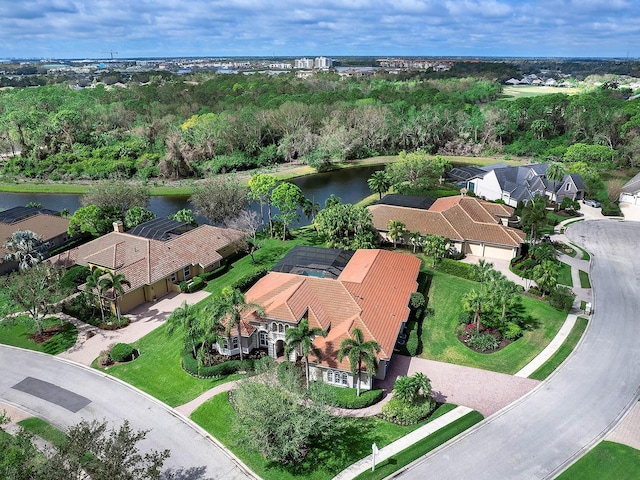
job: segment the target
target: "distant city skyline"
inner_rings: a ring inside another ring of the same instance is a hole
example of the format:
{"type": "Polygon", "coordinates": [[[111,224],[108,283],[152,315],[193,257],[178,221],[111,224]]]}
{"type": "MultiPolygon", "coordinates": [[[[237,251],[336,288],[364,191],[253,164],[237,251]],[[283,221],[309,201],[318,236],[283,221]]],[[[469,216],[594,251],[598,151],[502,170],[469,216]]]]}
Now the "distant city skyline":
{"type": "Polygon", "coordinates": [[[27,0],[23,2],[0,0],[0,58],[62,58],[211,57],[249,56],[275,57],[357,56],[569,57],[595,57],[636,58],[640,56],[640,3],[632,0],[356,0],[280,0],[274,3],[255,0],[204,1],[144,0],[133,2],[118,0],[27,0]]]}

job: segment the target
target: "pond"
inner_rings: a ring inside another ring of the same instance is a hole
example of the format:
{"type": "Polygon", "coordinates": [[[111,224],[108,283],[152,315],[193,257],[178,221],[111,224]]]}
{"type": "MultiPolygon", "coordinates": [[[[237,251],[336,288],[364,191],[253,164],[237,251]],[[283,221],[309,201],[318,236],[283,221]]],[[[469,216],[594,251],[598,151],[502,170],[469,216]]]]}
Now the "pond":
{"type": "MultiPolygon", "coordinates": [[[[299,186],[306,197],[323,207],[326,199],[332,194],[341,198],[344,203],[356,203],[371,193],[367,184],[367,180],[373,172],[383,169],[382,165],[378,165],[325,172],[296,178],[289,181],[299,186]]],[[[0,211],[17,206],[24,206],[31,202],[39,203],[46,208],[59,211],[67,208],[71,213],[81,207],[80,195],[74,194],[28,193],[14,193],[0,192],[0,211]]],[[[188,196],[151,196],[148,208],[158,217],[165,217],[184,208],[191,208],[188,196]]],[[[308,220],[302,214],[298,226],[307,224],[308,220]]],[[[250,207],[259,212],[259,205],[255,202],[250,207]]],[[[197,217],[198,223],[207,223],[205,218],[197,217]]]]}

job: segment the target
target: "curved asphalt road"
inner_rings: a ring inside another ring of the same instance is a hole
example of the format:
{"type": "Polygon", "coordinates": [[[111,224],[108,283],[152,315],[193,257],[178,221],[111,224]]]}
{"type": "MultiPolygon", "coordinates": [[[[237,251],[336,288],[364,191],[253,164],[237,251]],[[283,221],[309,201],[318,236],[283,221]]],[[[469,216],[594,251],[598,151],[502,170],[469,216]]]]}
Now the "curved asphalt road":
{"type": "Polygon", "coordinates": [[[603,437],[638,399],[640,382],[640,255],[637,248],[640,237],[640,223],[599,220],[572,224],[566,233],[569,238],[592,253],[591,279],[595,297],[595,310],[582,341],[569,359],[555,374],[529,395],[456,440],[415,463],[398,477],[405,479],[534,479],[553,478],[603,437]]]}
{"type": "Polygon", "coordinates": [[[106,420],[117,427],[127,418],[134,429],[151,430],[140,444],[141,451],[170,449],[172,455],[165,463],[165,469],[175,474],[178,480],[235,479],[257,478],[222,449],[205,436],[206,434],[186,422],[165,405],[110,377],[93,370],[47,355],[0,345],[0,400],[13,404],[62,428],[73,425],[84,419],[106,420]]]}

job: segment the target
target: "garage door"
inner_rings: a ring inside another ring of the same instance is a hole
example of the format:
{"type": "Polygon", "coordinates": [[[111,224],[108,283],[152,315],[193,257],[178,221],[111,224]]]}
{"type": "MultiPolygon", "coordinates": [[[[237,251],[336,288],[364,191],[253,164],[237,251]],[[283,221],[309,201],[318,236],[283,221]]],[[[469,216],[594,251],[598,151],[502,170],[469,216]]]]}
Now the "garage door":
{"type": "Polygon", "coordinates": [[[467,243],[469,251],[467,252],[472,255],[479,256],[483,256],[483,248],[482,244],[467,243]]]}
{"type": "Polygon", "coordinates": [[[485,257],[492,258],[508,260],[512,259],[514,255],[513,249],[509,248],[504,248],[493,246],[485,246],[485,257]]]}

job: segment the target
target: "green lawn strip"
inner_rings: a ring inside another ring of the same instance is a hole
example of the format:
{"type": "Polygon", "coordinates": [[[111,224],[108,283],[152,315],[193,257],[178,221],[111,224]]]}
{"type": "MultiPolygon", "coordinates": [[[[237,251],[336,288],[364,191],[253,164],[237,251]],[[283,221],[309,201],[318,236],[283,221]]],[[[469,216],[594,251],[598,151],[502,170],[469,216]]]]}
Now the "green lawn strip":
{"type": "Polygon", "coordinates": [[[567,263],[560,262],[560,268],[558,274],[558,278],[557,280],[558,284],[573,287],[573,282],[571,272],[571,268],[567,263]]]}
{"type": "Polygon", "coordinates": [[[556,478],[559,480],[609,480],[632,479],[640,478],[640,450],[635,449],[626,445],[608,441],[602,441],[570,467],[556,478]]]}
{"type": "Polygon", "coordinates": [[[32,417],[16,422],[24,429],[32,434],[41,438],[47,442],[55,446],[59,446],[63,445],[67,438],[65,433],[40,418],[32,417]]]}
{"type": "Polygon", "coordinates": [[[132,344],[140,351],[140,356],[133,361],[113,366],[107,369],[107,373],[124,381],[136,387],[169,405],[175,407],[186,403],[208,390],[218,385],[234,379],[244,378],[240,375],[233,375],[218,379],[201,379],[193,377],[183,370],[181,366],[181,355],[183,347],[181,330],[179,328],[170,338],[166,333],[166,326],[163,325],[132,344]]]}
{"type": "Polygon", "coordinates": [[[544,380],[554,371],[559,367],[575,348],[583,334],[589,321],[583,317],[578,317],[577,320],[568,336],[560,347],[548,360],[528,377],[535,380],[544,380]]]}
{"type": "Polygon", "coordinates": [[[403,450],[396,455],[385,460],[376,465],[375,471],[368,470],[355,477],[355,479],[362,480],[377,480],[385,478],[398,470],[414,461],[483,420],[483,416],[478,411],[473,411],[438,430],[422,440],[403,450]]]}
{"type": "Polygon", "coordinates": [[[580,270],[579,273],[581,288],[591,288],[591,285],[588,273],[584,271],[580,270]]]}
{"type": "Polygon", "coordinates": [[[573,246],[578,249],[582,252],[582,256],[581,259],[584,260],[590,260],[590,255],[587,251],[580,247],[572,243],[573,246]]]}
{"type": "MultiPolygon", "coordinates": [[[[236,455],[259,476],[265,480],[288,480],[299,479],[322,480],[331,478],[347,467],[370,453],[372,444],[376,443],[381,448],[427,423],[427,421],[408,427],[395,425],[375,417],[357,418],[336,417],[336,426],[343,427],[342,433],[325,439],[321,444],[312,446],[306,458],[302,462],[292,465],[266,461],[260,453],[246,448],[234,433],[235,412],[229,403],[227,393],[216,395],[191,414],[191,419],[215,437],[236,455]]],[[[446,406],[446,412],[456,406],[446,406]]]]}
{"type": "MultiPolygon", "coordinates": [[[[77,328],[72,323],[65,323],[63,329],[50,339],[40,344],[34,342],[28,337],[36,331],[29,321],[24,321],[19,318],[9,320],[0,322],[0,343],[31,350],[38,351],[54,355],[62,352],[70,348],[75,344],[77,337],[77,328]]],[[[45,328],[59,324],[59,320],[53,318],[45,320],[45,328]]]]}
{"type": "Polygon", "coordinates": [[[535,357],[556,335],[566,318],[566,313],[554,309],[542,301],[523,296],[522,301],[523,308],[530,320],[531,325],[521,338],[499,351],[488,354],[478,353],[468,348],[457,339],[454,332],[462,311],[462,296],[472,288],[477,287],[478,283],[434,271],[429,296],[429,306],[434,309],[435,316],[425,319],[422,330],[422,341],[423,349],[421,357],[433,360],[474,367],[510,374],[517,372],[535,357]]]}

